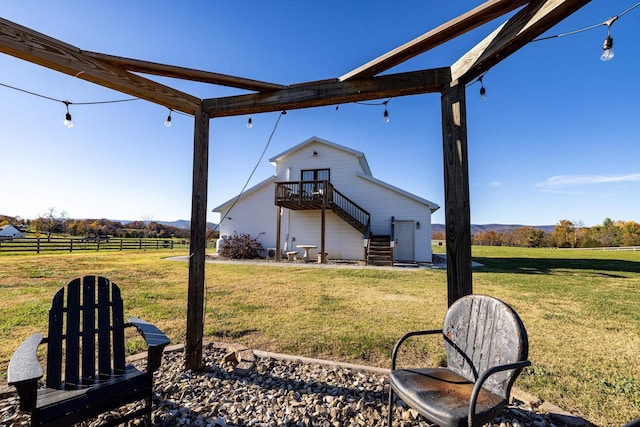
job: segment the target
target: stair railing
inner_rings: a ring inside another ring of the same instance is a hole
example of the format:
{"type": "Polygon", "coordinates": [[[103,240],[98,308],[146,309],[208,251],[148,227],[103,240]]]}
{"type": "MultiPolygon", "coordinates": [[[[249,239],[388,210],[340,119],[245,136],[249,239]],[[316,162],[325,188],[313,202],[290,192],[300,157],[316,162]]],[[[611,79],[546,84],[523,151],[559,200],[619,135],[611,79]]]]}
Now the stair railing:
{"type": "MultiPolygon", "coordinates": [[[[331,198],[329,200],[331,201],[332,207],[336,207],[343,213],[351,218],[358,226],[353,225],[365,234],[367,232],[367,228],[370,228],[370,214],[365,210],[329,184],[331,189],[330,194],[331,198]]],[[[369,239],[366,235],[365,238],[369,239]]]]}

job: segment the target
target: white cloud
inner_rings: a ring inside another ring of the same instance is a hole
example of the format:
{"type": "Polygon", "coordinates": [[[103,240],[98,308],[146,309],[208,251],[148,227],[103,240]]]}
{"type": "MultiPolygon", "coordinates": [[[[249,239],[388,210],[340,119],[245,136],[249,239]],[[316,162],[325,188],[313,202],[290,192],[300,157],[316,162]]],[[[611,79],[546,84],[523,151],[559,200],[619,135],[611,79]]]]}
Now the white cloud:
{"type": "Polygon", "coordinates": [[[619,175],[561,175],[551,177],[544,181],[534,185],[534,189],[541,191],[550,191],[568,187],[572,187],[596,184],[611,183],[636,182],[640,181],[640,173],[633,173],[635,174],[619,175]]]}

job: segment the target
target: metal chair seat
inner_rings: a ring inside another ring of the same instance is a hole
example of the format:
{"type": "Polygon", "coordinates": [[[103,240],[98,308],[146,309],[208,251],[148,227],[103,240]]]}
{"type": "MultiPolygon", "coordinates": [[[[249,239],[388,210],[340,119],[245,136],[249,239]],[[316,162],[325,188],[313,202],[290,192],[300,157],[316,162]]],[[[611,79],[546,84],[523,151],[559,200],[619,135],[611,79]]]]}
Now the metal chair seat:
{"type": "MultiPolygon", "coordinates": [[[[390,378],[391,385],[397,394],[407,405],[416,410],[427,419],[441,426],[467,426],[469,404],[474,386],[473,382],[462,376],[446,368],[422,368],[420,369],[401,369],[393,371],[390,378]]],[[[478,424],[483,424],[489,422],[497,416],[507,403],[504,398],[486,389],[480,389],[476,406],[475,419],[478,424]]]]}

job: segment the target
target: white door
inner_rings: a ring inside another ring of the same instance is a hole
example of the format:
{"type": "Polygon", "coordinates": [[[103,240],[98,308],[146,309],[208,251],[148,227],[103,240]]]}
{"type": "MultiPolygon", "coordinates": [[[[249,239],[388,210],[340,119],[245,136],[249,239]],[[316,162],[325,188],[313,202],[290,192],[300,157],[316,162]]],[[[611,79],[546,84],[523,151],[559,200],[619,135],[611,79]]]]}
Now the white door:
{"type": "Polygon", "coordinates": [[[414,262],[414,221],[410,220],[395,220],[394,233],[395,238],[394,251],[394,261],[407,261],[414,262]]]}

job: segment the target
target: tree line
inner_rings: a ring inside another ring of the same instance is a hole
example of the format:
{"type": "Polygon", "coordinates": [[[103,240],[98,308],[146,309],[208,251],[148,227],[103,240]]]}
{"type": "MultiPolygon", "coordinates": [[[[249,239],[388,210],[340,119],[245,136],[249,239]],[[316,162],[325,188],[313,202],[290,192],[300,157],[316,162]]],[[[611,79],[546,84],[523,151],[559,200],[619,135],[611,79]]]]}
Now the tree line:
{"type": "Polygon", "coordinates": [[[33,233],[37,235],[42,235],[49,239],[54,235],[80,236],[101,238],[105,237],[124,238],[190,238],[190,230],[159,223],[155,221],[136,221],[125,223],[103,219],[68,219],[64,212],[58,214],[51,208],[46,214],[42,214],[38,218],[31,220],[26,220],[19,218],[0,215],[0,226],[10,224],[19,229],[33,233]]]}
{"type": "MultiPolygon", "coordinates": [[[[550,234],[539,228],[527,226],[517,227],[512,230],[498,231],[493,230],[487,231],[479,231],[472,236],[472,244],[477,245],[534,247],[581,248],[632,246],[640,246],[640,224],[633,221],[614,221],[607,217],[600,226],[587,227],[580,221],[560,220],[550,234]]],[[[435,232],[431,235],[433,240],[446,240],[445,232],[435,232]]]]}

